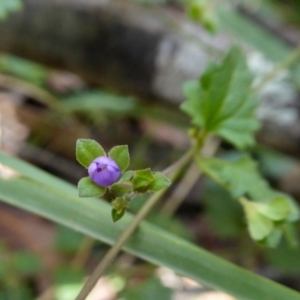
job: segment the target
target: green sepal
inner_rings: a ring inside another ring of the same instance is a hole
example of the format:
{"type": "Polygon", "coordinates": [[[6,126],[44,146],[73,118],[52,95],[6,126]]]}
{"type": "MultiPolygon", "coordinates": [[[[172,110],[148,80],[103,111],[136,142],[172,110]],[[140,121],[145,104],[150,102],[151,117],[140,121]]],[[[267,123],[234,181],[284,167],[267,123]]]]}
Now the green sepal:
{"type": "Polygon", "coordinates": [[[133,190],[136,192],[143,193],[149,190],[150,184],[153,182],[154,178],[154,177],[150,169],[148,168],[149,169],[139,170],[135,171],[135,173],[132,182],[133,186],[133,190]]]}
{"type": "Polygon", "coordinates": [[[112,205],[115,210],[119,215],[122,211],[127,209],[129,201],[125,198],[127,197],[118,197],[112,201],[112,205]]]}
{"type": "Polygon", "coordinates": [[[130,181],[131,180],[135,173],[134,171],[130,170],[124,172],[123,173],[118,181],[119,184],[119,182],[123,182],[130,181]]]}
{"type": "Polygon", "coordinates": [[[86,168],[88,168],[95,158],[102,156],[106,156],[106,154],[104,150],[100,144],[93,140],[89,139],[78,139],[76,145],[76,158],[79,163],[86,168]]]}
{"type": "Polygon", "coordinates": [[[111,204],[113,208],[112,207],[111,215],[114,222],[116,222],[122,218],[123,217],[128,206],[129,201],[127,200],[126,195],[123,197],[118,197],[114,200],[113,200],[111,204]]]}
{"type": "Polygon", "coordinates": [[[111,149],[108,154],[110,158],[112,158],[117,164],[122,171],[124,171],[128,168],[130,160],[129,152],[128,150],[128,146],[126,145],[122,145],[120,146],[116,146],[111,149]]]}
{"type": "Polygon", "coordinates": [[[116,183],[110,187],[110,192],[111,192],[113,196],[122,196],[126,193],[128,193],[132,191],[132,186],[129,182],[129,184],[121,183],[116,183]]]}
{"type": "Polygon", "coordinates": [[[105,187],[103,187],[99,186],[92,181],[90,177],[83,177],[78,183],[79,198],[80,197],[97,197],[102,196],[105,192],[106,191],[105,187]]]}
{"type": "Polygon", "coordinates": [[[257,210],[263,215],[271,219],[271,220],[278,221],[286,219],[290,212],[290,206],[285,197],[278,197],[267,203],[257,203],[257,210]]]}
{"type": "Polygon", "coordinates": [[[247,220],[248,229],[251,237],[255,240],[259,241],[265,239],[272,231],[274,227],[274,223],[272,220],[265,216],[260,213],[257,209],[256,203],[245,200],[241,201],[242,206],[243,205],[245,212],[247,220]]]}
{"type": "Polygon", "coordinates": [[[130,170],[126,171],[125,171],[117,182],[110,187],[110,191],[116,196],[121,196],[124,194],[132,191],[132,184],[130,180],[131,180],[134,174],[134,171],[130,170]]]}
{"type": "Polygon", "coordinates": [[[171,181],[165,176],[163,174],[159,172],[154,172],[156,173],[152,173],[153,177],[153,180],[149,186],[149,190],[154,191],[158,191],[165,188],[169,187],[171,185],[171,181]]]}
{"type": "Polygon", "coordinates": [[[116,211],[113,207],[111,214],[112,214],[112,220],[115,222],[119,220],[124,216],[126,209],[125,209],[120,212],[116,211]]]}

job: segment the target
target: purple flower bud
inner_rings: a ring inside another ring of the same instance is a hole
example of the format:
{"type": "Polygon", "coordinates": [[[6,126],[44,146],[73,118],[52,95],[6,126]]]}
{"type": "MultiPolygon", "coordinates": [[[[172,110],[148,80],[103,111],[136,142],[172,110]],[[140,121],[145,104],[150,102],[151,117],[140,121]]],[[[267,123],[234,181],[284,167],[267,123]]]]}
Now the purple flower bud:
{"type": "Polygon", "coordinates": [[[96,158],[91,164],[88,169],[89,176],[90,176],[93,182],[100,186],[105,187],[109,186],[117,182],[121,175],[121,171],[118,166],[114,160],[110,158],[105,156],[101,156],[101,157],[96,158]]]}

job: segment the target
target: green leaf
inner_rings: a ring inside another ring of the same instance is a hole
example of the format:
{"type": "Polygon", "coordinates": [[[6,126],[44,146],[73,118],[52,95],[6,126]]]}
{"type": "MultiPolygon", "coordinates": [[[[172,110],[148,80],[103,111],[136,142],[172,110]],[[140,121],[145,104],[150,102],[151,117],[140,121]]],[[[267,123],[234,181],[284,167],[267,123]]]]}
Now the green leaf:
{"type": "Polygon", "coordinates": [[[209,221],[210,225],[212,228],[213,232],[222,237],[227,238],[235,238],[245,231],[244,216],[242,208],[240,204],[232,198],[228,191],[223,188],[213,181],[211,180],[205,180],[203,188],[203,198],[202,198],[205,209],[205,215],[209,221]]]}
{"type": "Polygon", "coordinates": [[[289,214],[290,212],[290,206],[285,197],[278,197],[267,203],[257,203],[257,209],[260,213],[274,221],[284,220],[289,214]]]}
{"type": "MultiPolygon", "coordinates": [[[[133,214],[127,213],[123,216],[122,222],[112,223],[111,218],[111,205],[106,202],[93,198],[85,199],[79,198],[75,187],[44,172],[18,159],[11,157],[0,152],[0,163],[6,167],[12,168],[16,172],[9,177],[1,169],[0,178],[0,199],[5,202],[37,214],[55,222],[62,224],[108,244],[112,245],[132,220],[133,214]]],[[[269,299],[271,294],[272,300],[280,300],[284,299],[299,300],[299,293],[239,267],[222,259],[211,253],[162,229],[143,221],[136,232],[126,244],[124,250],[136,256],[149,262],[167,267],[184,276],[188,277],[214,289],[222,290],[239,299],[255,300],[260,299],[269,299]]]]}
{"type": "Polygon", "coordinates": [[[130,97],[119,96],[107,93],[102,91],[93,90],[91,91],[79,93],[63,99],[63,105],[66,109],[66,110],[71,112],[76,111],[92,113],[96,112],[98,116],[102,112],[124,113],[124,114],[129,112],[136,108],[136,102],[134,98],[130,97]]]}
{"type": "Polygon", "coordinates": [[[0,55],[0,70],[3,72],[8,73],[40,86],[45,84],[49,72],[46,67],[30,61],[28,60],[22,59],[18,57],[7,55],[0,55]]]}
{"type": "Polygon", "coordinates": [[[100,144],[93,140],[89,139],[78,139],[76,145],[76,157],[79,163],[86,168],[90,167],[89,166],[95,158],[102,156],[106,156],[106,154],[104,150],[100,144]]]}
{"type": "Polygon", "coordinates": [[[152,173],[150,169],[149,168],[144,170],[139,170],[135,171],[135,173],[134,177],[132,181],[134,191],[144,193],[142,192],[146,192],[149,188],[150,184],[153,182],[154,178],[152,173]]]}
{"type": "Polygon", "coordinates": [[[111,212],[112,218],[114,222],[116,222],[122,218],[124,216],[126,209],[120,210],[122,211],[117,211],[117,210],[113,208],[111,212]]]}
{"type": "Polygon", "coordinates": [[[1,20],[5,19],[8,15],[8,14],[13,12],[18,11],[21,9],[22,9],[23,5],[21,0],[1,0],[0,3],[0,20],[1,20]]]}
{"type": "Polygon", "coordinates": [[[161,173],[160,172],[151,173],[153,174],[153,180],[149,186],[149,190],[154,191],[158,191],[162,189],[166,188],[171,185],[171,181],[165,176],[161,173]]]}
{"type": "Polygon", "coordinates": [[[122,171],[124,171],[128,168],[130,160],[129,152],[128,150],[128,146],[126,145],[122,145],[120,146],[116,146],[111,149],[108,154],[110,158],[112,158],[117,164],[122,171]]]}
{"type": "Polygon", "coordinates": [[[191,116],[193,124],[200,127],[206,132],[213,132],[230,142],[238,148],[244,148],[254,144],[254,139],[253,134],[259,128],[259,124],[255,116],[255,110],[258,104],[254,99],[251,90],[252,76],[249,71],[244,57],[241,51],[234,47],[227,55],[220,66],[212,65],[209,68],[202,76],[200,81],[187,82],[184,86],[184,93],[187,99],[181,106],[182,110],[191,116]]]}
{"type": "Polygon", "coordinates": [[[278,248],[274,249],[264,249],[265,251],[265,257],[268,262],[273,266],[289,274],[300,275],[300,255],[299,248],[297,247],[292,247],[286,243],[281,243],[278,248]]]}
{"type": "Polygon", "coordinates": [[[208,175],[208,176],[226,186],[235,199],[247,194],[254,200],[262,202],[269,202],[279,195],[279,193],[272,190],[264,178],[258,172],[256,163],[249,156],[243,156],[234,161],[228,161],[212,158],[200,157],[196,158],[196,162],[202,171],[208,175]]]}
{"type": "Polygon", "coordinates": [[[257,210],[256,203],[248,201],[243,201],[242,204],[244,208],[246,215],[247,219],[248,227],[251,237],[255,240],[261,240],[267,237],[272,231],[274,227],[274,224],[272,220],[271,220],[267,217],[263,215],[257,210]]]}
{"type": "Polygon", "coordinates": [[[97,197],[101,196],[105,193],[106,189],[103,187],[99,186],[92,181],[90,177],[84,177],[78,182],[78,186],[79,196],[82,197],[97,197]]]}

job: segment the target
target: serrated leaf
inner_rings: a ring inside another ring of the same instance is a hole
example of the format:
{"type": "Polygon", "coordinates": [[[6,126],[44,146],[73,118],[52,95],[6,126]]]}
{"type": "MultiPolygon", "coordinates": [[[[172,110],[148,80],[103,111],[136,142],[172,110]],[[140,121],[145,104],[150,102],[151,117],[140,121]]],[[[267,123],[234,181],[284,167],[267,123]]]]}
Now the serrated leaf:
{"type": "Polygon", "coordinates": [[[106,156],[106,154],[104,150],[100,144],[93,140],[89,139],[78,139],[76,145],[76,156],[77,160],[80,164],[86,168],[88,168],[94,159],[100,156],[106,156]]]}
{"type": "Polygon", "coordinates": [[[245,58],[239,49],[233,48],[228,54],[219,66],[211,65],[207,71],[202,76],[200,81],[187,82],[184,86],[184,93],[187,99],[181,106],[182,110],[191,116],[193,124],[200,127],[206,132],[213,132],[239,148],[244,148],[254,144],[254,139],[253,134],[259,127],[259,123],[255,117],[255,110],[258,104],[255,100],[251,92],[252,75],[248,69],[245,58]]]}
{"type": "Polygon", "coordinates": [[[111,212],[112,216],[112,220],[115,222],[117,222],[119,220],[124,216],[126,209],[119,211],[118,211],[113,208],[111,212]]]}
{"type": "Polygon", "coordinates": [[[99,186],[92,181],[90,177],[83,177],[78,183],[79,198],[80,197],[97,197],[102,196],[105,192],[105,188],[100,186],[99,186]]]}
{"type": "Polygon", "coordinates": [[[157,172],[153,173],[153,180],[149,186],[149,190],[154,191],[158,191],[162,189],[166,188],[171,185],[171,181],[165,176],[161,173],[160,172],[157,172]]]}
{"type": "Polygon", "coordinates": [[[214,158],[209,158],[201,157],[196,158],[196,162],[202,171],[211,177],[217,179],[227,186],[230,192],[234,198],[238,198],[246,194],[249,194],[253,200],[259,200],[267,202],[273,200],[277,195],[277,193],[271,189],[267,183],[258,172],[256,163],[249,156],[243,156],[234,161],[227,161],[214,158]]]}
{"type": "Polygon", "coordinates": [[[290,206],[286,198],[282,197],[278,197],[267,203],[257,203],[257,209],[260,213],[269,218],[276,221],[283,220],[289,215],[290,211],[290,206]]]}
{"type": "Polygon", "coordinates": [[[116,146],[111,149],[108,154],[110,158],[112,158],[117,164],[122,171],[124,171],[128,168],[130,160],[129,152],[128,150],[128,146],[126,145],[122,145],[120,146],[116,146]]]}
{"type": "Polygon", "coordinates": [[[255,203],[247,201],[243,201],[242,204],[244,208],[247,220],[248,229],[251,236],[254,240],[262,240],[268,236],[272,231],[274,227],[274,224],[272,220],[271,220],[267,217],[261,214],[257,209],[255,203]]]}
{"type": "Polygon", "coordinates": [[[134,177],[132,181],[134,191],[139,192],[146,192],[149,188],[150,184],[153,182],[154,178],[152,173],[150,169],[149,168],[144,170],[139,170],[135,171],[135,173],[134,177]]]}

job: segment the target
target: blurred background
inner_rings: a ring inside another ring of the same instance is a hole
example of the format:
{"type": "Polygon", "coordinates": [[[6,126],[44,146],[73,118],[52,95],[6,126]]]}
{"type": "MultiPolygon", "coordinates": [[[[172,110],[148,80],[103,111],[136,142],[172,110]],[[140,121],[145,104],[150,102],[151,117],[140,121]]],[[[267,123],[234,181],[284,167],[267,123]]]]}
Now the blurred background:
{"type": "MultiPolygon", "coordinates": [[[[21,158],[75,185],[86,172],[75,160],[75,143],[77,138],[91,138],[97,140],[106,150],[117,144],[128,144],[131,155],[131,169],[150,167],[156,170],[162,170],[176,160],[189,146],[188,130],[190,121],[178,108],[183,99],[181,88],[183,81],[198,78],[210,61],[218,61],[233,44],[243,48],[256,82],[287,58],[300,42],[300,2],[296,0],[226,0],[197,0],[191,1],[172,0],[0,0],[0,146],[2,151],[21,158]]],[[[108,246],[37,216],[0,202],[0,300],[50,299],[65,300],[74,298],[84,279],[93,269],[108,246]]],[[[149,216],[149,221],[187,239],[216,254],[241,266],[300,291],[300,250],[283,243],[275,250],[255,244],[248,236],[241,207],[224,190],[205,178],[195,181],[192,173],[188,189],[175,184],[158,209],[149,216]],[[168,197],[179,197],[177,207],[166,205],[168,197]]],[[[258,161],[260,169],[274,187],[290,194],[300,203],[300,104],[299,99],[300,77],[300,65],[295,62],[290,70],[283,68],[261,90],[259,96],[261,102],[257,115],[263,124],[257,135],[258,143],[251,153],[258,161]]],[[[222,293],[210,290],[165,268],[158,268],[123,253],[104,278],[100,280],[88,300],[202,299],[227,300],[234,299],[222,293]]],[[[225,142],[220,147],[218,155],[229,158],[238,154],[225,142]]],[[[136,201],[129,207],[132,212],[137,211],[144,201],[136,201]]]]}

